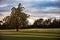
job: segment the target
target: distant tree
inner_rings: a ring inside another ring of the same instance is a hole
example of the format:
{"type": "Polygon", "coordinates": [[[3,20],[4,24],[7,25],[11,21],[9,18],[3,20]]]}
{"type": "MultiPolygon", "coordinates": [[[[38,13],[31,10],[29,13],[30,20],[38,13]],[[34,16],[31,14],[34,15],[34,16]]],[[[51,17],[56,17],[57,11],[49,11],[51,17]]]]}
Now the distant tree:
{"type": "Polygon", "coordinates": [[[6,18],[5,16],[3,20],[4,22],[5,24],[8,20],[9,21],[10,16],[6,16],[6,18]]]}
{"type": "Polygon", "coordinates": [[[37,19],[34,23],[33,25],[36,27],[42,27],[43,25],[43,19],[41,18],[42,19],[37,19]]]}
{"type": "Polygon", "coordinates": [[[7,16],[3,18],[3,25],[2,25],[4,29],[10,28],[9,27],[10,23],[9,25],[10,16],[7,16]]]}
{"type": "Polygon", "coordinates": [[[51,24],[52,27],[55,28],[60,28],[60,19],[54,19],[52,23],[51,24]]]}
{"type": "Polygon", "coordinates": [[[52,19],[46,19],[44,22],[44,24],[46,28],[50,27],[50,26],[52,19]]]}
{"type": "Polygon", "coordinates": [[[1,26],[2,21],[0,21],[0,30],[1,28],[2,24],[1,26]]]}

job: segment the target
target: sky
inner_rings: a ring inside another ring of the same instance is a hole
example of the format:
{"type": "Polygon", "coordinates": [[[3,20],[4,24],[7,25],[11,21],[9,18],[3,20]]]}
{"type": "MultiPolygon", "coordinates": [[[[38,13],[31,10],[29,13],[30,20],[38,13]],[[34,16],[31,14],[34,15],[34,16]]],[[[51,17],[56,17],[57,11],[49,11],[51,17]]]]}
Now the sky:
{"type": "Polygon", "coordinates": [[[12,6],[13,7],[17,7],[20,2],[25,9],[23,10],[25,13],[30,15],[30,18],[34,20],[35,19],[42,18],[46,18],[44,19],[49,18],[58,18],[59,20],[60,16],[60,0],[0,0],[0,19],[1,19],[6,16],[10,15],[11,11],[12,6]]]}

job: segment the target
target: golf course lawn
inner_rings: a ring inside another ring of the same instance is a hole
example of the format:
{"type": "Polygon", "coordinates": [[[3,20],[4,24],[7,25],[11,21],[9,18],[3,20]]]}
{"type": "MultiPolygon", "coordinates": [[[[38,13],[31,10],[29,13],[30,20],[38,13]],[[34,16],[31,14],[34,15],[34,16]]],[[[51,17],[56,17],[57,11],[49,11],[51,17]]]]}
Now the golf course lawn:
{"type": "Polygon", "coordinates": [[[0,40],[60,40],[60,38],[48,38],[38,37],[34,37],[22,36],[0,36],[0,40]]]}
{"type": "Polygon", "coordinates": [[[60,40],[60,29],[20,29],[19,32],[16,32],[16,30],[0,30],[0,40],[60,40]]]}
{"type": "Polygon", "coordinates": [[[58,34],[45,34],[41,33],[43,34],[37,33],[21,33],[19,34],[4,34],[0,35],[0,40],[60,40],[60,35],[58,34]]]}

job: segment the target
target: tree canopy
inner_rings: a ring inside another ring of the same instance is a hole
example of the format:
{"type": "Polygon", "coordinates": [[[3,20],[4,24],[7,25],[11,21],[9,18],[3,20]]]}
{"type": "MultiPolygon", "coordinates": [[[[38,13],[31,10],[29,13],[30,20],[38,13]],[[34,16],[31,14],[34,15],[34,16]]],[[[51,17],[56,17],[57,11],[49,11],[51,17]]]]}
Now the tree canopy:
{"type": "Polygon", "coordinates": [[[28,15],[23,12],[24,8],[24,6],[23,8],[20,2],[17,8],[13,7],[11,10],[11,12],[10,16],[7,16],[4,20],[12,27],[13,27],[13,26],[17,28],[17,29],[21,27],[26,27],[28,24],[28,20],[26,19],[30,16],[28,15]],[[7,20],[5,20],[5,19],[6,19],[7,20]]]}

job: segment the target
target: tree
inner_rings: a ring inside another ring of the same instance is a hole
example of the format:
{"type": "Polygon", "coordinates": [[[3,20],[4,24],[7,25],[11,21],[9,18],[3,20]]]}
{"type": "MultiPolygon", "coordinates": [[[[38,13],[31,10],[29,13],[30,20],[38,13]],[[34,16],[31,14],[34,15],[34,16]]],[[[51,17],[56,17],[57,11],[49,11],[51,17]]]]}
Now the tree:
{"type": "Polygon", "coordinates": [[[5,16],[3,20],[4,22],[2,26],[4,29],[10,28],[9,27],[9,20],[10,16],[6,16],[6,18],[5,16]]]}
{"type": "Polygon", "coordinates": [[[9,23],[12,28],[14,26],[17,30],[17,32],[19,28],[22,27],[23,27],[28,25],[28,20],[26,19],[30,16],[26,14],[23,12],[24,6],[23,8],[20,2],[17,8],[14,7],[10,10],[12,10],[10,15],[8,19],[10,19],[6,22],[8,22],[8,25],[9,23]]]}
{"type": "Polygon", "coordinates": [[[11,24],[16,26],[18,32],[19,25],[21,27],[27,26],[28,22],[27,19],[29,16],[23,12],[23,8],[25,8],[21,6],[21,4],[20,2],[17,8],[13,7],[12,10],[11,15],[10,19],[11,18],[10,20],[11,24]]]}
{"type": "Polygon", "coordinates": [[[2,21],[0,21],[0,29],[2,25],[1,26],[2,21]]]}
{"type": "Polygon", "coordinates": [[[5,16],[3,20],[4,22],[5,24],[8,20],[9,21],[10,16],[6,16],[6,18],[5,16]]]}
{"type": "Polygon", "coordinates": [[[37,27],[42,27],[43,25],[43,19],[41,18],[42,19],[38,19],[34,22],[34,26],[37,27]]]}
{"type": "Polygon", "coordinates": [[[49,19],[46,19],[44,22],[45,27],[50,27],[50,26],[52,19],[53,18],[49,19]]]}
{"type": "Polygon", "coordinates": [[[60,28],[60,19],[56,19],[56,17],[51,24],[52,27],[55,28],[60,28]]]}

